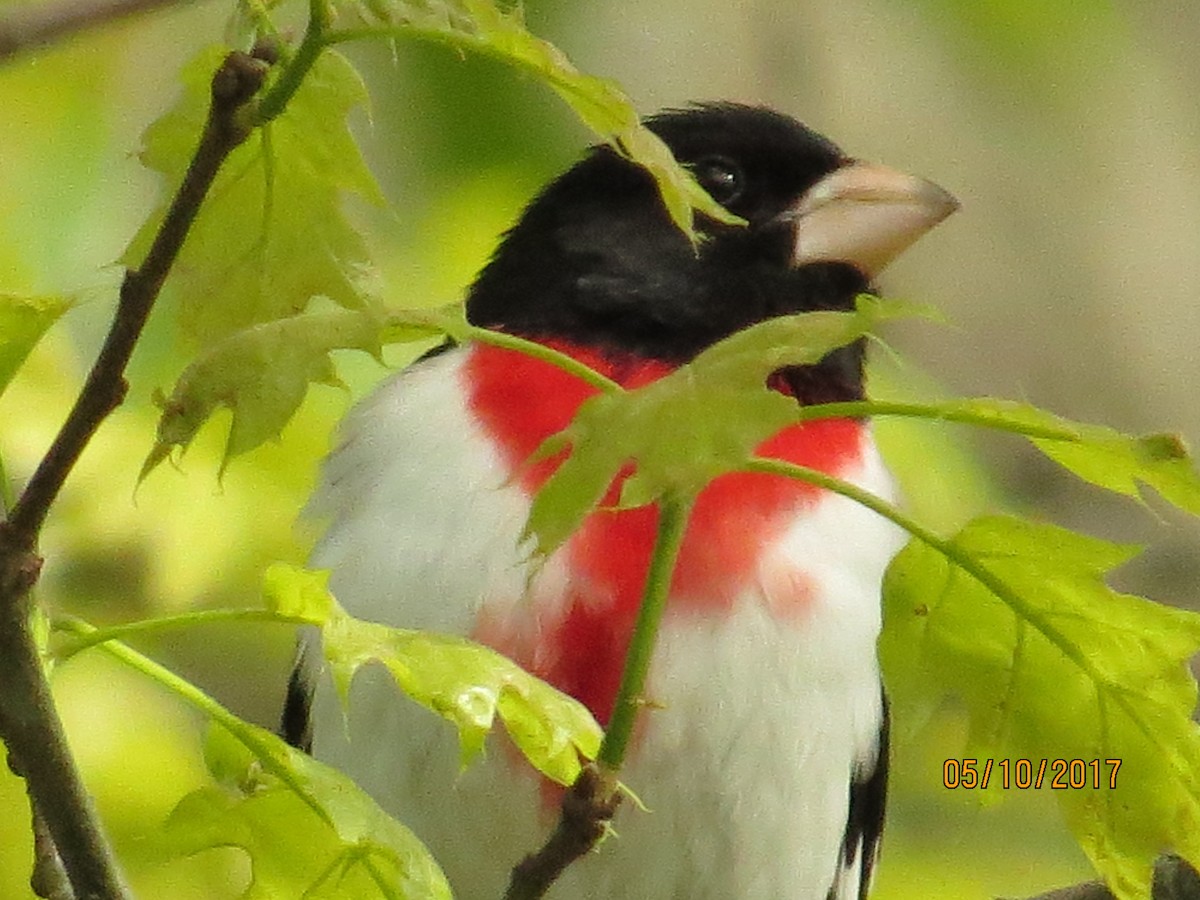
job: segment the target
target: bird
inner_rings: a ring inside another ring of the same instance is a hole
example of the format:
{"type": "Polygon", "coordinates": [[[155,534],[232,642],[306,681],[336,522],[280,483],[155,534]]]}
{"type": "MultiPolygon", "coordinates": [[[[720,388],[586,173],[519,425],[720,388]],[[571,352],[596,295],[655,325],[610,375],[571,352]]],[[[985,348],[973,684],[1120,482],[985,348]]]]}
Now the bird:
{"type": "MultiPolygon", "coordinates": [[[[547,896],[599,900],[845,900],[866,897],[877,860],[887,792],[889,716],[876,655],[882,574],[903,541],[897,527],[845,497],[769,473],[728,473],[715,478],[697,497],[681,547],[647,683],[647,699],[621,777],[646,807],[623,804],[603,845],[569,868],[547,896]]],[[[930,181],[857,159],[794,118],[761,106],[711,101],[665,110],[644,120],[711,196],[744,224],[698,215],[696,244],[674,224],[649,173],[608,144],[596,145],[534,197],[465,294],[468,321],[550,346],[630,389],[652,383],[738,330],[783,314],[851,309],[888,263],[957,208],[957,200],[930,181]]],[[[535,569],[521,540],[532,497],[555,464],[529,458],[544,440],[565,427],[595,388],[545,361],[493,345],[447,342],[383,383],[346,415],[307,512],[323,526],[310,565],[331,571],[330,589],[351,614],[390,625],[467,636],[494,648],[587,706],[602,726],[610,716],[649,561],[658,513],[655,507],[594,510],[568,541],[535,569]]],[[[351,691],[347,723],[309,655],[293,676],[284,710],[284,734],[346,772],[428,845],[460,900],[501,897],[513,865],[543,842],[557,816],[542,778],[495,739],[485,758],[460,771],[453,728],[400,697],[383,672],[360,671],[351,691]]],[[[893,502],[898,495],[865,418],[835,418],[790,425],[758,447],[758,454],[817,468],[893,502]]],[[[767,384],[802,405],[864,399],[864,343],[858,340],[812,365],[778,369],[767,384]]]]}

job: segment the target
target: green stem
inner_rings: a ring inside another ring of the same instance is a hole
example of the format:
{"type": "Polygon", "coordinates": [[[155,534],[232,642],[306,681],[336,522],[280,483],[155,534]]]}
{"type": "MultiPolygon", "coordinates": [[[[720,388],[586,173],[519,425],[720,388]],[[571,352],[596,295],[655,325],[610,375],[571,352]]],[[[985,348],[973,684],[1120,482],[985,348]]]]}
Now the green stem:
{"type": "MultiPolygon", "coordinates": [[[[744,471],[776,475],[806,482],[846,497],[854,501],[887,519],[923,542],[943,552],[951,549],[951,542],[939,536],[883,499],[851,483],[806,466],[775,459],[755,457],[742,467],[744,471]]],[[[843,404],[826,404],[826,406],[840,406],[843,404]]]]}
{"type": "MultiPolygon", "coordinates": [[[[264,770],[278,778],[325,822],[332,827],[334,823],[320,802],[288,766],[280,762],[275,736],[245,722],[197,687],[148,657],[117,641],[109,640],[102,645],[102,650],[159,684],[227,731],[259,760],[264,770]]],[[[55,623],[58,628],[86,639],[99,630],[87,623],[76,618],[64,618],[55,623]]]]}
{"type": "Polygon", "coordinates": [[[1019,615],[1039,630],[1067,657],[1099,684],[1107,683],[1081,652],[1042,614],[1031,606],[1015,591],[969,554],[961,550],[952,539],[943,538],[879,497],[850,483],[809,467],[774,459],[756,458],[743,467],[745,471],[778,475],[804,481],[853,500],[892,522],[937,552],[976,580],[1019,615]]]}
{"type": "Polygon", "coordinates": [[[404,343],[416,340],[441,336],[460,343],[472,341],[516,352],[548,363],[576,377],[603,393],[617,393],[625,390],[621,385],[569,355],[544,344],[506,332],[474,325],[466,321],[460,304],[437,309],[398,309],[387,312],[382,316],[381,342],[385,344],[404,343]]]}
{"type": "Polygon", "coordinates": [[[264,126],[280,115],[301,85],[310,70],[328,44],[327,31],[332,19],[332,13],[328,0],[310,0],[308,24],[303,39],[296,52],[286,63],[280,75],[254,107],[252,126],[264,126]]]}
{"type": "Polygon", "coordinates": [[[495,42],[478,33],[451,26],[422,25],[412,21],[403,23],[332,30],[326,35],[326,43],[330,45],[363,40],[409,38],[427,41],[457,50],[469,50],[512,65],[534,70],[534,74],[545,78],[554,73],[547,73],[536,67],[521,55],[501,47],[495,42]]]}
{"type": "Polygon", "coordinates": [[[497,347],[510,350],[547,362],[580,379],[604,393],[616,393],[624,390],[619,384],[570,356],[540,343],[503,332],[491,330],[468,324],[466,334],[471,340],[497,347]]]}
{"type": "Polygon", "coordinates": [[[645,704],[644,693],[646,679],[652,657],[661,620],[666,607],[673,572],[686,529],[693,498],[666,497],[661,503],[656,537],[640,608],[627,654],[612,716],[605,733],[596,762],[609,771],[617,771],[621,768],[638,712],[645,704]]]}
{"type": "Polygon", "coordinates": [[[196,611],[177,615],[160,617],[101,628],[90,627],[86,632],[80,632],[77,621],[72,619],[57,620],[53,623],[55,631],[70,634],[70,639],[67,644],[55,647],[53,656],[60,661],[65,661],[82,651],[106,642],[142,635],[206,624],[238,622],[263,622],[295,625],[320,624],[303,617],[287,616],[275,611],[261,608],[243,608],[239,609],[217,609],[196,611]]]}
{"type": "Polygon", "coordinates": [[[1081,434],[1071,427],[1020,423],[996,419],[994,415],[961,407],[949,407],[930,404],[877,401],[867,400],[817,404],[797,408],[798,422],[839,418],[859,418],[889,416],[929,419],[999,430],[1024,436],[1028,438],[1075,442],[1082,440],[1081,434]]]}

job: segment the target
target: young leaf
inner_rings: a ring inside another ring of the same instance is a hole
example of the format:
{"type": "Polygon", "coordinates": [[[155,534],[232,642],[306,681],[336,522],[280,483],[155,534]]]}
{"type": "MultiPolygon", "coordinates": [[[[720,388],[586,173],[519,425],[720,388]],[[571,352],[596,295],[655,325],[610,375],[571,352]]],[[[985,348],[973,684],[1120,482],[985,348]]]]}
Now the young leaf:
{"type": "Polygon", "coordinates": [[[336,310],[305,313],[247,328],[216,343],[187,367],[177,382],[170,397],[161,402],[163,412],[158,425],[156,442],[142,467],[142,479],[176,448],[186,449],[200,428],[220,407],[226,407],[234,414],[221,469],[234,457],[278,436],[303,401],[310,382],[340,386],[329,353],[336,349],[358,349],[379,357],[382,344],[416,340],[459,331],[461,319],[459,307],[444,309],[396,311],[381,315],[367,310],[336,310]]]}
{"type": "Polygon", "coordinates": [[[249,450],[278,435],[302,402],[310,382],[340,385],[328,354],[335,348],[356,348],[378,356],[380,323],[370,314],[358,311],[336,311],[305,314],[252,327],[221,340],[190,364],[180,377],[170,397],[161,403],[163,412],[158,425],[156,441],[140,472],[143,479],[177,447],[187,448],[203,423],[221,406],[229,408],[234,413],[221,467],[223,471],[231,457],[249,450]]]}
{"type": "Polygon", "coordinates": [[[22,296],[0,293],[0,393],[1,395],[32,349],[51,325],[70,307],[71,301],[61,296],[22,296]]]}
{"type": "MultiPolygon", "coordinates": [[[[900,706],[933,690],[961,697],[971,715],[971,756],[1033,760],[1035,772],[1040,760],[1098,760],[1098,788],[1089,767],[1085,786],[1056,792],[1066,820],[1090,858],[1122,900],[1148,899],[1151,862],[1166,847],[1195,863],[1200,860],[1200,730],[1191,719],[1198,692],[1187,663],[1200,647],[1200,616],[1114,592],[1104,583],[1105,575],[1137,551],[1044,524],[1006,517],[977,518],[948,541],[912,541],[892,563],[884,584],[884,631],[879,648],[890,690],[900,706]]],[[[991,785],[1000,786],[1000,771],[992,769],[991,785]]],[[[1054,770],[1046,771],[1044,787],[1050,787],[1054,770]]]]}
{"type": "Polygon", "coordinates": [[[615,82],[581,73],[557,47],[527,31],[519,5],[506,9],[494,0],[455,0],[434,5],[393,0],[364,0],[353,4],[367,20],[381,21],[393,30],[485,55],[531,74],[554,90],[594,134],[643,167],[654,177],[672,221],[694,241],[693,209],[719,221],[735,224],[743,222],[715,202],[687,170],[680,166],[662,140],[643,126],[630,100],[615,82]]]}
{"type": "Polygon", "coordinates": [[[351,618],[325,590],[328,573],[314,573],[279,564],[271,567],[263,584],[268,606],[285,615],[304,618],[322,630],[324,652],[338,690],[345,698],[354,674],[363,665],[373,662],[383,663],[403,692],[415,701],[453,722],[458,728],[464,766],[481,751],[498,714],[514,743],[539,771],[560,784],[571,785],[581,768],[581,758],[593,759],[599,747],[602,731],[585,707],[531,675],[496,652],[462,638],[388,627],[351,618]]]}
{"type": "Polygon", "coordinates": [[[1182,439],[1176,435],[1160,434],[1129,436],[1103,426],[1085,425],[1079,427],[1081,440],[1069,442],[1033,438],[1032,442],[1047,456],[1080,477],[1100,487],[1135,498],[1140,498],[1140,484],[1150,486],[1170,503],[1194,515],[1200,515],[1200,477],[1182,439]]]}
{"type": "Polygon", "coordinates": [[[571,452],[534,498],[526,531],[536,537],[537,553],[548,555],[568,538],[585,516],[598,506],[612,482],[636,461],[636,471],[623,482],[620,500],[623,506],[645,505],[668,493],[683,497],[696,495],[713,477],[744,465],[759,444],[797,419],[796,401],[766,387],[767,376],[781,367],[816,363],[829,352],[873,332],[885,320],[914,313],[906,304],[863,296],[855,312],[814,312],[776,318],[750,327],[705,350],[690,363],[639,389],[601,394],[585,402],[570,425],[540,448],[538,456],[550,456],[570,446],[571,452]]]}
{"type": "MultiPolygon", "coordinates": [[[[365,309],[372,304],[365,285],[370,261],[365,243],[342,211],[343,194],[354,194],[377,203],[382,197],[346,125],[347,114],[367,97],[355,70],[337,53],[324,52],[280,116],[250,136],[225,162],[188,236],[168,282],[179,299],[180,319],[185,333],[204,344],[251,325],[280,319],[304,310],[313,296],[324,295],[347,309],[365,309]]],[[[163,174],[167,190],[176,189],[200,134],[207,111],[210,75],[226,51],[210,47],[185,67],[183,74],[185,93],[179,104],[150,126],[144,136],[143,164],[163,174]]],[[[122,262],[134,268],[141,262],[166,209],[151,215],[125,252],[122,262]]]]}
{"type": "Polygon", "coordinates": [[[204,753],[210,771],[221,784],[195,790],[180,801],[155,843],[172,858],[218,847],[236,847],[245,851],[251,863],[251,880],[243,900],[268,900],[280,897],[380,897],[395,900],[451,900],[451,891],[443,873],[420,841],[406,828],[391,818],[345,776],[288,745],[267,731],[242,723],[254,735],[255,753],[214,724],[204,753]]]}

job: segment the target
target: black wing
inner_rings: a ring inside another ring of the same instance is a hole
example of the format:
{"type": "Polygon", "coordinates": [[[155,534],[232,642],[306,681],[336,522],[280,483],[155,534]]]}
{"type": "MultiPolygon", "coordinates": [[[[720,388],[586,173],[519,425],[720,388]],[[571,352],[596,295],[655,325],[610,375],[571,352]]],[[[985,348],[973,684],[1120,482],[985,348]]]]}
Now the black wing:
{"type": "Polygon", "coordinates": [[[884,823],[888,774],[890,716],[886,696],[882,696],[882,711],[876,755],[873,760],[866,761],[852,773],[849,801],[848,819],[841,849],[837,876],[828,894],[828,900],[839,900],[841,880],[850,873],[857,871],[858,879],[857,900],[866,900],[877,858],[884,823]]]}
{"type": "Polygon", "coordinates": [[[279,734],[290,745],[306,753],[312,754],[312,708],[315,680],[308,658],[310,650],[310,642],[302,637],[298,644],[297,658],[288,682],[281,718],[279,734]]]}

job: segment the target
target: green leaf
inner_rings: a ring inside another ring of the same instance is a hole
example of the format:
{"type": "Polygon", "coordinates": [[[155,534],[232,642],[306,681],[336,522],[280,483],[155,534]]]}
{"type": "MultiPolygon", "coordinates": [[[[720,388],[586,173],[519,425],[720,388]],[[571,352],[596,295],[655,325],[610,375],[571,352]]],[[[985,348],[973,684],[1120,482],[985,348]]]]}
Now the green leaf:
{"type": "MultiPolygon", "coordinates": [[[[395,900],[448,900],[451,894],[444,876],[421,843],[343,775],[290,746],[270,732],[239,719],[196,686],[116,640],[106,639],[103,649],[177,696],[213,722],[205,748],[206,765],[219,784],[192,792],[179,803],[164,827],[150,840],[170,859],[218,847],[239,847],[249,855],[252,881],[242,896],[257,900],[271,900],[278,897],[383,897],[395,900]]],[[[283,593],[289,604],[319,612],[312,587],[302,581],[283,593]]],[[[55,622],[55,629],[81,637],[97,635],[96,628],[68,616],[55,622]]]]}
{"type": "Polygon", "coordinates": [[[249,451],[279,434],[303,401],[310,382],[340,385],[328,354],[332,349],[356,348],[379,356],[381,322],[368,312],[337,310],[302,315],[250,327],[218,342],[189,365],[178,380],[170,397],[160,402],[163,411],[157,429],[156,442],[142,467],[142,479],[177,448],[185,449],[203,425],[220,406],[230,409],[233,415],[221,471],[233,456],[249,451]]]}
{"type": "Polygon", "coordinates": [[[536,77],[559,95],[590,130],[627,157],[646,168],[655,179],[671,219],[695,242],[693,209],[719,221],[738,225],[745,223],[715,202],[687,170],[680,166],[662,140],[642,125],[630,99],[614,81],[581,73],[557,47],[527,31],[519,5],[507,9],[492,0],[460,0],[435,4],[397,2],[393,0],[372,0],[350,4],[368,20],[382,21],[390,29],[491,57],[536,77]]]}
{"type": "Polygon", "coordinates": [[[49,328],[71,305],[71,301],[65,297],[52,295],[28,296],[0,294],[0,394],[2,394],[33,348],[49,328]]]}
{"type": "Polygon", "coordinates": [[[186,367],[169,397],[159,402],[163,411],[158,425],[156,442],[142,467],[142,479],[177,448],[186,449],[204,423],[221,407],[231,410],[233,417],[222,464],[222,472],[230,459],[278,436],[302,403],[310,383],[341,386],[328,353],[336,349],[358,349],[379,357],[382,343],[395,343],[464,332],[461,308],[457,306],[444,309],[397,311],[381,314],[366,310],[330,310],[300,314],[247,328],[219,341],[186,367]]]}
{"type": "MultiPolygon", "coordinates": [[[[1200,616],[1113,591],[1105,583],[1106,574],[1132,557],[1137,551],[1048,525],[1007,517],[983,517],[970,522],[953,540],[912,541],[890,566],[884,585],[884,631],[879,648],[889,687],[901,712],[931,691],[960,696],[971,715],[971,757],[1005,759],[1061,759],[1100,760],[1101,785],[1055,792],[1067,821],[1086,853],[1121,898],[1148,898],[1151,861],[1166,847],[1200,863],[1200,730],[1191,719],[1198,693],[1187,663],[1200,647],[1200,616]],[[1109,786],[1110,759],[1120,759],[1115,790],[1109,786]]],[[[1001,789],[999,770],[992,770],[991,787],[1001,789]]]]}
{"type": "Polygon", "coordinates": [[[220,727],[212,725],[205,755],[208,768],[221,784],[200,788],[182,799],[155,840],[161,852],[175,858],[219,847],[238,847],[247,853],[251,864],[251,882],[243,896],[247,900],[272,900],[279,897],[331,898],[338,897],[381,897],[401,900],[450,900],[451,890],[442,872],[421,842],[407,828],[392,819],[344,775],[289,746],[265,730],[242,723],[254,737],[254,753],[220,727]]]}
{"type": "Polygon", "coordinates": [[[1047,456],[1083,479],[1100,487],[1135,498],[1140,498],[1140,484],[1151,486],[1168,502],[1194,515],[1200,515],[1200,478],[1186,446],[1180,436],[1169,434],[1129,436],[1102,426],[1078,426],[1082,437],[1077,443],[1035,438],[1031,441],[1047,456]]]}
{"type": "Polygon", "coordinates": [[[271,567],[263,587],[270,607],[284,615],[303,618],[321,628],[325,655],[340,694],[345,698],[356,670],[373,661],[385,665],[401,690],[417,702],[457,725],[464,766],[481,751],[498,714],[514,743],[538,771],[561,784],[571,784],[581,769],[581,758],[594,759],[601,740],[601,729],[584,706],[533,676],[493,650],[458,637],[388,627],[351,618],[325,590],[326,573],[314,573],[281,564],[271,567]]]}
{"type": "Polygon", "coordinates": [[[639,389],[600,394],[584,403],[570,425],[539,449],[538,456],[551,456],[570,446],[571,452],[534,498],[526,531],[536,538],[537,553],[548,556],[568,538],[585,516],[599,506],[610,485],[636,462],[636,470],[622,483],[621,506],[642,506],[668,494],[680,497],[694,496],[714,477],[742,466],[762,442],[797,419],[799,408],[794,400],[765,387],[768,376],[782,366],[814,364],[832,350],[864,337],[888,319],[915,314],[910,306],[863,295],[855,312],[814,312],[776,318],[745,329],[702,352],[692,362],[639,389]]]}
{"type": "MultiPolygon", "coordinates": [[[[287,317],[305,309],[313,296],[321,295],[348,309],[366,309],[372,305],[369,289],[369,257],[363,237],[348,221],[342,209],[343,194],[351,194],[380,203],[380,193],[347,127],[347,115],[367,97],[356,71],[339,55],[329,50],[321,55],[282,115],[256,132],[226,160],[187,238],[167,284],[178,298],[182,330],[202,345],[246,327],[287,317]]],[[[197,143],[207,113],[210,77],[226,51],[210,47],[188,64],[183,73],[185,92],[179,104],[150,126],[144,136],[143,164],[163,174],[168,192],[176,190],[197,143]]],[[[123,263],[134,268],[141,262],[165,213],[166,203],[145,223],[123,256],[123,263]]]]}

